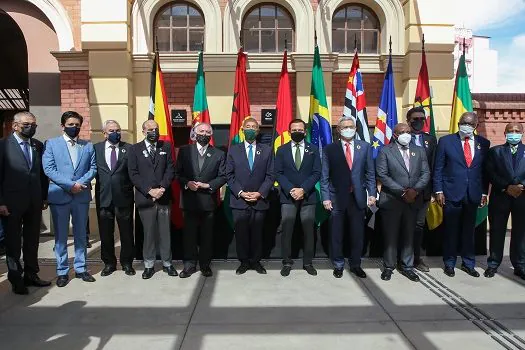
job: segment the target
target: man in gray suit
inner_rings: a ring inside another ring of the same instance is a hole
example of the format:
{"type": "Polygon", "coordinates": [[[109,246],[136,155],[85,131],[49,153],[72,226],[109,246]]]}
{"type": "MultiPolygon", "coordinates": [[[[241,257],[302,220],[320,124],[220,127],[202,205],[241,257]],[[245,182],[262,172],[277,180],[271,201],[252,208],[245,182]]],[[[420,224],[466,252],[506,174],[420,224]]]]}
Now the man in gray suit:
{"type": "Polygon", "coordinates": [[[430,180],[430,172],[424,148],[410,144],[411,139],[410,128],[406,123],[399,123],[394,129],[393,141],[382,149],[376,160],[376,175],[382,186],[379,201],[379,206],[383,225],[382,229],[384,237],[384,269],[380,278],[386,281],[390,280],[397,261],[398,246],[402,247],[399,267],[400,273],[412,281],[417,282],[419,278],[413,269],[414,258],[413,241],[417,210],[423,205],[423,198],[422,193],[430,180]]]}

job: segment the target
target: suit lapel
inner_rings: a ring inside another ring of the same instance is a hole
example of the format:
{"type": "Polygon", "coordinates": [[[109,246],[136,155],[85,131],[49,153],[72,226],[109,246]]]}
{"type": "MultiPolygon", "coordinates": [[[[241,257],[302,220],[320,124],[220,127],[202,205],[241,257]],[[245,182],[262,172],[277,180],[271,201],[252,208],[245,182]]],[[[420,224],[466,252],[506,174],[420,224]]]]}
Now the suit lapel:
{"type": "Polygon", "coordinates": [[[82,140],[78,140],[76,149],[77,151],[77,163],[74,167],[75,171],[81,163],[82,159],[84,155],[84,151],[86,143],[86,142],[82,140]]]}
{"type": "Polygon", "coordinates": [[[198,157],[198,150],[196,144],[190,146],[190,158],[193,169],[193,173],[195,174],[199,174],[198,157]]]}
{"type": "Polygon", "coordinates": [[[162,146],[165,144],[161,141],[158,141],[156,145],[155,159],[154,164],[154,169],[156,169],[159,163],[161,158],[161,154],[159,153],[163,152],[162,146]]]}
{"type": "Polygon", "coordinates": [[[522,160],[525,156],[525,147],[521,142],[518,146],[518,149],[516,155],[516,164],[515,169],[518,170],[522,160]]]}
{"type": "Polygon", "coordinates": [[[504,144],[506,145],[501,150],[503,154],[502,155],[504,159],[506,167],[508,170],[511,176],[514,177],[514,169],[512,163],[512,156],[511,152],[510,147],[508,144],[504,144]]]}
{"type": "Polygon", "coordinates": [[[354,141],[354,151],[352,161],[352,169],[354,169],[357,163],[358,165],[362,157],[362,153],[363,151],[360,144],[355,140],[354,141]]]}
{"type": "Polygon", "coordinates": [[[105,145],[105,141],[104,143],[100,143],[94,146],[95,147],[95,151],[98,162],[97,166],[102,169],[109,173],[111,172],[108,165],[105,156],[105,152],[106,150],[105,145]]]}
{"type": "MultiPolygon", "coordinates": [[[[394,145],[390,146],[392,150],[394,156],[398,161],[405,171],[407,171],[408,174],[409,172],[409,170],[406,166],[404,160],[402,156],[401,151],[397,146],[396,144],[392,144],[394,145]]],[[[409,151],[410,152],[410,148],[409,151]]],[[[410,153],[409,154],[410,157],[410,153]]]]}
{"type": "Polygon", "coordinates": [[[254,162],[252,172],[254,172],[260,160],[262,154],[261,149],[261,144],[256,144],[255,150],[254,153],[254,162]]]}
{"type": "Polygon", "coordinates": [[[27,161],[23,152],[17,140],[13,134],[11,134],[9,140],[16,151],[15,151],[19,156],[20,159],[23,163],[28,171],[30,171],[27,161]]]}
{"type": "MultiPolygon", "coordinates": [[[[304,151],[304,153],[301,161],[301,165],[299,169],[297,170],[298,172],[301,171],[304,166],[305,162],[311,158],[307,156],[309,156],[311,152],[311,150],[310,145],[305,142],[304,151]]],[[[292,155],[291,151],[290,153],[289,151],[290,156],[292,155]]],[[[294,161],[293,157],[292,156],[292,161],[294,161]]],[[[295,162],[294,163],[295,165],[295,162]]]]}
{"type": "Polygon", "coordinates": [[[457,150],[459,156],[462,160],[466,168],[467,166],[464,154],[463,145],[463,141],[462,141],[460,136],[459,133],[456,133],[456,139],[454,143],[453,141],[453,145],[457,150]]]}
{"type": "MultiPolygon", "coordinates": [[[[115,166],[110,172],[112,174],[119,168],[122,163],[124,157],[126,152],[124,148],[124,143],[122,142],[120,142],[118,147],[119,147],[117,159],[117,162],[115,166]]],[[[104,147],[104,151],[105,153],[105,149],[104,147]]],[[[105,160],[105,156],[104,154],[104,158],[105,160]]]]}
{"type": "MultiPolygon", "coordinates": [[[[414,175],[415,170],[416,166],[414,166],[420,162],[419,154],[415,148],[419,146],[411,146],[413,147],[409,147],[409,175],[414,175]]],[[[424,153],[424,149],[422,148],[421,149],[424,153]]]]}
{"type": "Polygon", "coordinates": [[[201,169],[200,168],[200,173],[203,173],[211,161],[211,159],[213,156],[215,152],[214,148],[210,145],[208,145],[208,146],[205,153],[204,154],[204,162],[201,169]]]}

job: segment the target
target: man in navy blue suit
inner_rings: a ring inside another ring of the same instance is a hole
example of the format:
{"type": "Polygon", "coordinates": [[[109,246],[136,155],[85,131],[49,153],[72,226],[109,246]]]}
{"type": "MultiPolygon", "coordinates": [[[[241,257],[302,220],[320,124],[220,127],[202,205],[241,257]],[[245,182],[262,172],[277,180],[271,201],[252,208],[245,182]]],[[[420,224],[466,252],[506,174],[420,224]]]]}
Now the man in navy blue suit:
{"type": "Polygon", "coordinates": [[[450,277],[456,276],[454,271],[458,253],[458,244],[460,240],[462,262],[461,269],[471,276],[479,278],[479,274],[475,269],[475,255],[474,234],[477,208],[487,205],[488,181],[484,173],[484,163],[491,143],[482,136],[475,135],[474,132],[478,125],[478,118],[476,114],[471,112],[466,112],[461,117],[458,124],[460,132],[440,137],[436,153],[434,173],[434,188],[436,200],[443,208],[444,240],[443,253],[444,273],[450,277]]]}
{"type": "Polygon", "coordinates": [[[525,179],[525,148],[522,143],[523,127],[521,123],[508,123],[505,130],[506,143],[490,149],[487,158],[486,167],[487,175],[492,186],[491,190],[489,208],[490,236],[490,254],[487,261],[488,267],[484,274],[488,278],[493,277],[502,261],[507,225],[510,213],[512,218],[512,223],[510,247],[510,259],[514,269],[514,274],[525,280],[525,197],[524,193],[525,179]]]}
{"type": "Polygon", "coordinates": [[[265,216],[269,206],[268,196],[274,183],[273,168],[273,151],[269,146],[255,142],[260,128],[255,118],[248,118],[244,120],[242,128],[245,139],[242,143],[231,146],[227,157],[226,168],[227,183],[231,192],[230,201],[230,206],[232,210],[236,240],[237,255],[241,263],[236,271],[237,275],[244,274],[250,267],[260,274],[266,274],[266,270],[260,263],[262,256],[262,236],[265,216]]]}
{"type": "Polygon", "coordinates": [[[321,195],[325,209],[331,211],[331,239],[330,243],[331,259],[334,266],[333,277],[342,278],[344,266],[343,246],[342,247],[345,228],[344,223],[347,216],[350,226],[351,248],[351,256],[349,261],[350,271],[360,278],[366,278],[366,274],[361,267],[361,256],[364,238],[366,206],[375,204],[376,194],[375,168],[370,144],[364,141],[355,140],[356,127],[354,119],[347,117],[342,117],[337,127],[340,140],[329,145],[323,149],[321,185],[321,195]]]}
{"type": "Polygon", "coordinates": [[[314,231],[315,211],[317,200],[315,186],[321,175],[321,161],[318,148],[310,143],[304,141],[306,128],[306,123],[300,119],[293,119],[289,125],[289,132],[292,140],[278,148],[275,161],[275,167],[276,179],[280,187],[280,195],[282,223],[281,245],[283,260],[283,267],[280,274],[284,277],[289,275],[293,264],[291,257],[291,244],[297,213],[299,212],[304,234],[303,263],[303,268],[309,275],[318,275],[312,264],[314,252],[314,231]]]}

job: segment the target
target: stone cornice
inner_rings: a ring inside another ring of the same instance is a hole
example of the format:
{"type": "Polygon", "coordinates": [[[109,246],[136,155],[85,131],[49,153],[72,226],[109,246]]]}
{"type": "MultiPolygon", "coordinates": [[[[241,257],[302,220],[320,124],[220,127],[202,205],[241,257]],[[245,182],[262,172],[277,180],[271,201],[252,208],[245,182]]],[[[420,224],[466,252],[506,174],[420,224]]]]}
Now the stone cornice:
{"type": "Polygon", "coordinates": [[[88,70],[88,51],[52,51],[51,54],[57,59],[60,72],[61,71],[69,71],[88,70]]]}

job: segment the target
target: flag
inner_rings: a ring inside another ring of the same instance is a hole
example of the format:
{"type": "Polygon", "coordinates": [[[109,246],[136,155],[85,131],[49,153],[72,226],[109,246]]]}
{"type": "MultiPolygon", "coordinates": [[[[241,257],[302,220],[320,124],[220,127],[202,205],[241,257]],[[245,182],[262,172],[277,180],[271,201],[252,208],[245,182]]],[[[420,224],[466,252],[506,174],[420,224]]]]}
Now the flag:
{"type": "Polygon", "coordinates": [[[292,101],[289,77],[287,63],[287,49],[284,51],[282,67],[279,84],[276,108],[277,111],[275,123],[274,138],[274,153],[282,145],[290,141],[291,137],[288,128],[292,119],[292,101]]]}
{"type": "MultiPolygon", "coordinates": [[[[151,76],[150,95],[150,101],[148,118],[156,121],[159,127],[160,140],[166,141],[171,144],[171,148],[173,160],[175,163],[176,157],[174,146],[171,123],[165,90],[163,76],[160,65],[158,52],[156,52],[151,76]]],[[[174,180],[171,185],[172,197],[171,220],[175,227],[179,229],[183,227],[183,221],[182,212],[180,208],[180,187],[178,181],[174,180]]]]}
{"type": "MultiPolygon", "coordinates": [[[[332,134],[331,125],[326,97],[321,61],[318,47],[316,44],[314,54],[314,59],[312,73],[309,118],[307,137],[307,141],[317,146],[320,150],[319,154],[320,158],[324,147],[332,142],[332,134]]],[[[328,216],[328,214],[322,205],[322,201],[320,198],[320,186],[319,182],[315,186],[318,199],[316,210],[316,224],[321,224],[328,216]]]]}
{"type": "Polygon", "coordinates": [[[343,117],[352,117],[356,121],[357,139],[363,140],[370,143],[370,135],[368,127],[368,122],[366,110],[366,101],[362,76],[360,71],[358,53],[356,51],[349,75],[345,97],[345,103],[343,113],[343,117]]]}
{"type": "MultiPolygon", "coordinates": [[[[194,91],[193,109],[192,118],[192,128],[190,132],[190,140],[195,141],[194,129],[200,122],[211,124],[210,120],[210,116],[208,108],[204,74],[203,63],[203,54],[202,50],[199,54],[199,59],[195,86],[194,91]]],[[[210,142],[211,146],[214,144],[213,137],[210,142]]]]}
{"type": "MultiPolygon", "coordinates": [[[[235,79],[233,102],[231,120],[229,132],[229,145],[238,144],[244,142],[244,134],[241,128],[244,120],[251,117],[250,112],[246,68],[246,63],[247,55],[243,51],[243,47],[241,47],[238,53],[236,68],[235,79]]],[[[223,205],[226,217],[232,228],[233,226],[233,219],[229,201],[230,199],[230,190],[227,188],[225,195],[223,205]]]]}
{"type": "Polygon", "coordinates": [[[373,138],[372,146],[373,148],[373,158],[375,159],[383,146],[389,144],[395,125],[398,123],[397,118],[397,111],[396,98],[394,84],[394,78],[392,66],[392,57],[390,54],[387,70],[385,76],[378,112],[373,138]]]}

